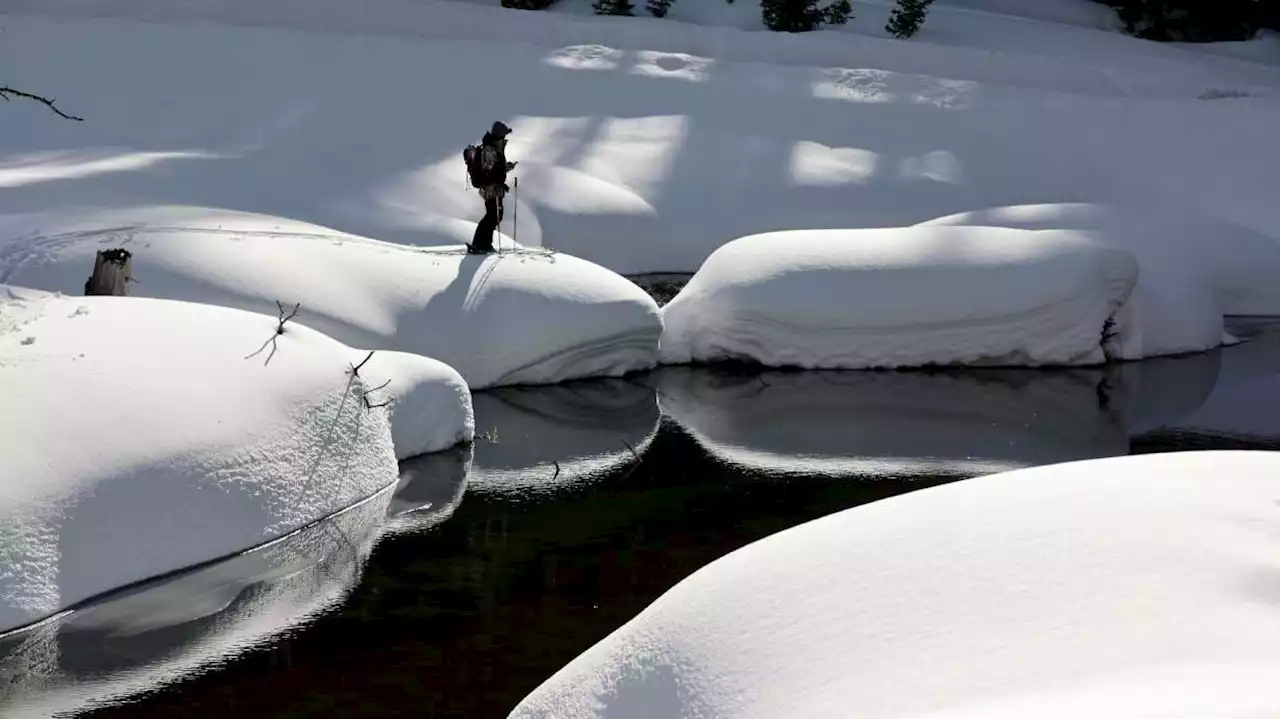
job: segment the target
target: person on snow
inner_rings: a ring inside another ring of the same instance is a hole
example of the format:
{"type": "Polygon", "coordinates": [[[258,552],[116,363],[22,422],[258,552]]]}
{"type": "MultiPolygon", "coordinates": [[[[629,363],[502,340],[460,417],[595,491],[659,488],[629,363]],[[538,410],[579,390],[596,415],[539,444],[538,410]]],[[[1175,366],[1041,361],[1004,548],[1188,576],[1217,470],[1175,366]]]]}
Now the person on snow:
{"type": "Polygon", "coordinates": [[[480,254],[493,252],[493,234],[503,219],[504,211],[503,200],[510,187],[506,184],[507,175],[518,163],[506,161],[505,150],[508,135],[513,131],[502,122],[494,122],[491,128],[484,136],[474,155],[473,183],[484,201],[485,215],[476,228],[472,243],[468,245],[468,252],[480,254]]]}

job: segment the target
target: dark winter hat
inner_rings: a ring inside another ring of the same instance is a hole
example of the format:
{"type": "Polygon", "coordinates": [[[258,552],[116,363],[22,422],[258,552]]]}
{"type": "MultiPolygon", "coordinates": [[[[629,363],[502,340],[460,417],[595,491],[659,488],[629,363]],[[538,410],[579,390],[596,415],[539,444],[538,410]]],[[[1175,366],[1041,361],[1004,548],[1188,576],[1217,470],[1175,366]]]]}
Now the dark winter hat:
{"type": "Polygon", "coordinates": [[[490,133],[496,136],[504,137],[512,132],[512,128],[499,121],[493,123],[490,133]]]}

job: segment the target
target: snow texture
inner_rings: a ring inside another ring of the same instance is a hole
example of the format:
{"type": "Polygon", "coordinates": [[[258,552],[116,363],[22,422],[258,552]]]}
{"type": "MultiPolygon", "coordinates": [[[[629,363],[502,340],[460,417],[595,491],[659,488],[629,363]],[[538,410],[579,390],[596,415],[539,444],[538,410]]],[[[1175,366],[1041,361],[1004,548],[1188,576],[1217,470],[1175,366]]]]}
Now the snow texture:
{"type": "MultiPolygon", "coordinates": [[[[662,359],[669,364],[744,359],[770,366],[836,369],[921,366],[932,364],[1073,365],[1104,362],[1104,326],[1123,307],[1138,276],[1138,266],[1129,252],[1105,247],[1071,232],[976,228],[899,228],[776,232],[742,238],[718,249],[663,311],[662,359]]],[[[1115,342],[1123,342],[1130,325],[1117,318],[1115,342]]]]}
{"type": "Polygon", "coordinates": [[[930,488],[837,513],[759,540],[698,570],[538,687],[509,715],[515,719],[620,719],[624,717],[832,717],[961,719],[1028,717],[1261,717],[1280,713],[1274,680],[1280,668],[1280,616],[1274,610],[1277,501],[1280,454],[1267,452],[1192,452],[1089,460],[1020,470],[930,488]]]}
{"type": "Polygon", "coordinates": [[[673,12],[691,22],[524,12],[428,0],[343,0],[230,2],[226,0],[7,0],[0,60],[14,86],[38,88],[90,122],[52,122],[47,109],[30,103],[7,103],[0,141],[0,213],[42,212],[52,207],[182,205],[227,208],[298,220],[383,240],[423,246],[459,244],[482,214],[478,196],[467,188],[459,153],[496,119],[514,127],[509,154],[518,161],[519,195],[509,198],[502,243],[554,248],[622,273],[693,271],[719,246],[738,237],[772,230],[901,226],[982,207],[1064,201],[1128,202],[1195,211],[1280,237],[1280,164],[1272,162],[1280,116],[1280,70],[1273,66],[1145,43],[1112,32],[936,6],[923,33],[909,42],[856,36],[857,28],[878,30],[887,7],[867,5],[849,32],[786,34],[693,24],[759,24],[756,3],[680,2],[673,12]],[[1214,91],[1249,94],[1229,100],[1199,100],[1214,91]],[[60,48],[56,62],[37,62],[52,47],[60,48]]]}
{"type": "Polygon", "coordinates": [[[312,327],[356,348],[405,352],[433,358],[455,368],[473,390],[498,385],[551,383],[578,377],[621,374],[654,366],[661,326],[657,305],[641,288],[609,271],[573,257],[537,251],[485,256],[468,255],[460,248],[414,248],[333,232],[324,228],[262,216],[189,207],[149,207],[0,217],[0,249],[0,281],[70,294],[80,292],[96,251],[110,245],[133,251],[133,295],[190,301],[277,314],[277,303],[302,306],[294,322],[312,327]]]}
{"type": "Polygon", "coordinates": [[[358,397],[369,385],[347,371],[356,351],[304,326],[291,326],[276,336],[277,318],[191,303],[129,298],[64,298],[0,287],[0,379],[0,394],[14,411],[0,413],[0,631],[33,622],[102,592],[255,546],[365,498],[396,481],[396,459],[386,410],[366,410],[358,397]]]}
{"type": "Polygon", "coordinates": [[[1029,229],[1066,229],[1078,231],[1100,242],[1132,252],[1140,263],[1140,276],[1132,301],[1140,329],[1140,341],[1132,343],[1127,358],[1203,350],[1219,345],[1224,337],[1222,315],[1280,315],[1280,241],[1222,220],[1147,208],[1127,208],[1094,204],[1074,203],[1001,207],[943,217],[921,224],[925,226],[984,226],[1029,229]]]}
{"type": "Polygon", "coordinates": [[[0,714],[9,717],[69,716],[153,691],[268,644],[340,604],[359,581],[365,561],[374,547],[392,495],[390,487],[369,499],[280,540],[220,562],[122,592],[44,625],[0,639],[0,714]]]}
{"type": "Polygon", "coordinates": [[[397,459],[403,459],[446,449],[463,442],[470,442],[474,436],[474,422],[472,400],[468,386],[456,370],[439,361],[413,354],[386,351],[373,353],[359,371],[372,390],[366,398],[369,406],[375,408],[385,403],[391,414],[391,427],[397,459]]]}

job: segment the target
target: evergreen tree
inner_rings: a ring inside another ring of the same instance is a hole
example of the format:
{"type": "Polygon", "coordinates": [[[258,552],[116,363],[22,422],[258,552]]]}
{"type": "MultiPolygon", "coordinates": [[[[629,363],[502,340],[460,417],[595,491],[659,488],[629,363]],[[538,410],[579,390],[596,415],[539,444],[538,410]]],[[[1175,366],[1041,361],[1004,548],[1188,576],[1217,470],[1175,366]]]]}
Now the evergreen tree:
{"type": "Polygon", "coordinates": [[[592,7],[597,15],[619,15],[630,16],[634,14],[634,6],[630,0],[595,0],[592,7]]]}
{"type": "Polygon", "coordinates": [[[842,25],[847,23],[853,16],[850,0],[836,0],[823,11],[825,23],[832,25],[842,25]]]}
{"type": "Polygon", "coordinates": [[[840,24],[847,21],[851,14],[850,0],[836,0],[827,8],[820,8],[817,0],[762,0],[761,5],[763,22],[770,30],[785,32],[805,32],[815,30],[825,22],[840,24]]]}
{"type": "Polygon", "coordinates": [[[661,18],[665,17],[675,0],[648,0],[646,7],[650,14],[656,17],[661,18]]]}
{"type": "Polygon", "coordinates": [[[916,34],[926,18],[929,7],[934,0],[898,0],[897,6],[891,11],[890,16],[885,28],[890,34],[902,39],[908,38],[916,34]]]}

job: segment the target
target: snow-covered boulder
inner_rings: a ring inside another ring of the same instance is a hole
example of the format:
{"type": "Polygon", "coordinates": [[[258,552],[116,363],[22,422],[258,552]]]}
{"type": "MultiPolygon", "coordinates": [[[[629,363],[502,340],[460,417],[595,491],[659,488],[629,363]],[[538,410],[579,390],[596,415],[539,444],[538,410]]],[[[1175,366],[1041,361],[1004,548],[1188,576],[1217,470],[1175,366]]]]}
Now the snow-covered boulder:
{"type": "Polygon", "coordinates": [[[1274,679],[1280,671],[1280,614],[1274,610],[1277,498],[1280,452],[1196,452],[1100,459],[1013,471],[930,488],[830,515],[757,541],[700,569],[538,687],[510,714],[513,719],[728,716],[752,719],[769,717],[970,718],[1117,716],[1150,718],[1176,716],[1253,717],[1280,714],[1274,679]]]}
{"type": "Polygon", "coordinates": [[[385,404],[391,413],[391,426],[397,459],[404,459],[445,449],[474,438],[474,424],[472,400],[468,386],[456,370],[440,361],[414,354],[382,351],[352,363],[366,362],[360,369],[361,375],[373,390],[367,397],[368,404],[373,407],[385,404]]]}
{"type": "Polygon", "coordinates": [[[0,287],[0,391],[9,410],[0,414],[0,630],[26,624],[104,591],[258,545],[362,499],[395,482],[397,466],[387,411],[367,409],[359,398],[371,385],[347,371],[359,352],[311,329],[291,324],[276,336],[277,318],[200,304],[133,298],[67,298],[0,287]]]}
{"type": "Polygon", "coordinates": [[[900,367],[939,364],[1076,365],[1104,362],[1104,334],[1123,342],[1129,325],[1117,316],[1137,279],[1138,267],[1132,255],[1066,231],[1036,232],[1010,229],[914,227],[872,230],[821,230],[774,232],[741,238],[715,251],[675,299],[663,308],[662,360],[671,363],[743,359],[773,366],[816,368],[900,367]]]}
{"type": "Polygon", "coordinates": [[[1073,230],[1109,246],[1122,248],[1134,254],[1140,265],[1139,280],[1130,301],[1135,330],[1124,344],[1119,357],[1131,359],[1203,350],[1237,341],[1224,331],[1222,315],[1280,315],[1280,241],[1224,220],[1154,208],[1146,209],[1083,203],[1067,203],[998,207],[939,218],[918,226],[955,226],[1073,230]]]}
{"type": "Polygon", "coordinates": [[[641,382],[624,379],[604,379],[552,387],[502,388],[474,395],[477,432],[476,451],[469,481],[471,491],[499,494],[530,494],[554,492],[608,473],[634,461],[637,453],[643,453],[656,435],[661,417],[655,391],[641,382]]]}
{"type": "Polygon", "coordinates": [[[1093,203],[1049,203],[1044,204],[1004,206],[950,215],[925,222],[918,226],[979,226],[1041,230],[1058,229],[1075,230],[1104,243],[1129,250],[1138,258],[1141,268],[1138,292],[1146,285],[1148,261],[1170,259],[1185,267],[1189,267],[1208,280],[1223,313],[1233,315],[1280,315],[1280,238],[1273,238],[1229,221],[1167,208],[1110,205],[1093,203]]]}
{"type": "Polygon", "coordinates": [[[277,314],[277,303],[302,305],[295,322],[313,327],[353,347],[401,351],[435,358],[455,368],[473,389],[512,384],[537,384],[598,375],[617,375],[654,366],[662,324],[656,303],[638,286],[606,269],[567,255],[525,251],[515,254],[476,256],[457,248],[413,248],[353,236],[295,222],[279,227],[273,217],[195,208],[171,207],[0,217],[0,281],[68,293],[79,293],[98,249],[119,245],[133,251],[133,274],[141,281],[130,288],[132,295],[199,302],[277,314]]]}
{"type": "Polygon", "coordinates": [[[0,715],[19,717],[70,716],[160,689],[264,645],[339,605],[358,583],[365,563],[376,541],[392,494],[389,488],[345,510],[277,541],[221,561],[120,592],[86,605],[54,621],[0,639],[0,675],[6,689],[0,692],[0,715]]]}

